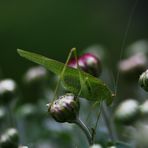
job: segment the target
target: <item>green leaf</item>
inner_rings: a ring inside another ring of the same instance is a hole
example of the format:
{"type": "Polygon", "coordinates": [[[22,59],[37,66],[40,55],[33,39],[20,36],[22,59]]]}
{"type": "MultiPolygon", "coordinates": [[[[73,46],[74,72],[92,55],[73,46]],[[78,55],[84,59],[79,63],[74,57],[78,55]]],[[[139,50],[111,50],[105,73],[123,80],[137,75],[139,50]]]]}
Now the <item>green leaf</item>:
{"type": "MultiPolygon", "coordinates": [[[[82,90],[80,96],[87,99],[88,100],[96,101],[100,101],[105,99],[107,100],[107,104],[110,104],[112,101],[112,94],[110,90],[106,85],[105,83],[89,74],[82,71],[81,72],[81,77],[82,77],[84,81],[85,87],[82,87],[82,90]]],[[[17,50],[19,54],[19,55],[27,59],[43,66],[49,70],[57,75],[60,75],[63,69],[64,65],[64,64],[60,62],[43,56],[38,54],[19,49],[17,50]]],[[[69,91],[75,94],[78,94],[81,88],[80,78],[80,74],[78,69],[75,69],[67,66],[62,80],[63,84],[64,87],[69,91]]]]}

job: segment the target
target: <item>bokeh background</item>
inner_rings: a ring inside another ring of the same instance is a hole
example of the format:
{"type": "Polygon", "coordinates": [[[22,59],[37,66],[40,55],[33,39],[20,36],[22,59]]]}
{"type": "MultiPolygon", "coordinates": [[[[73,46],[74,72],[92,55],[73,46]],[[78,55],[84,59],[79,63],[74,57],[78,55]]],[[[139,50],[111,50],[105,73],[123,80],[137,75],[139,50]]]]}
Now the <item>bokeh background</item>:
{"type": "MultiPolygon", "coordinates": [[[[35,52],[60,61],[64,63],[71,48],[76,47],[79,53],[91,46],[95,45],[99,45],[103,46],[106,54],[106,65],[103,78],[107,81],[112,88],[115,87],[110,83],[116,79],[117,71],[117,65],[120,59],[121,48],[125,49],[122,55],[124,58],[124,53],[127,49],[126,47],[139,40],[148,39],[148,0],[73,0],[64,0],[60,1],[54,0],[12,0],[14,1],[6,0],[4,1],[0,0],[0,79],[11,78],[15,80],[19,86],[23,85],[22,79],[25,72],[32,66],[37,65],[20,57],[17,52],[17,48],[35,52]],[[125,37],[127,27],[130,22],[126,38],[125,37]],[[109,71],[113,72],[113,76],[107,73],[109,71]],[[110,67],[108,71],[106,67],[110,67]]],[[[75,148],[77,142],[82,148],[87,146],[86,140],[82,133],[76,128],[68,124],[67,126],[54,122],[47,114],[47,108],[45,108],[45,104],[49,101],[49,97],[53,98],[53,93],[57,80],[56,78],[49,74],[48,84],[53,83],[51,90],[44,90],[44,100],[40,98],[41,101],[37,105],[29,101],[29,96],[27,101],[32,105],[23,107],[23,102],[19,107],[19,102],[14,114],[19,121],[17,127],[20,133],[20,143],[27,145],[31,148],[49,148],[49,143],[51,143],[51,147],[57,148],[58,146],[70,148],[71,144],[75,148]],[[48,143],[44,146],[44,142],[38,140],[44,140],[48,143]],[[77,135],[81,134],[82,138],[78,139],[77,135]],[[28,107],[31,110],[28,114],[28,107]],[[23,110],[23,115],[22,117],[21,110],[23,110]],[[32,117],[32,112],[34,113],[32,117]],[[32,130],[30,134],[30,129],[32,130]]],[[[126,84],[124,91],[121,91],[121,98],[134,96],[135,89],[136,88],[126,84]]],[[[98,132],[99,134],[101,130],[103,134],[98,135],[99,142],[107,139],[108,135],[105,135],[107,132],[103,122],[98,132]]],[[[88,111],[88,105],[85,101],[81,110],[88,111]]],[[[25,101],[27,97],[22,96],[25,101]]],[[[38,96],[39,91],[35,90],[38,96]]],[[[22,90],[24,86],[18,89],[22,90]]],[[[93,116],[92,120],[96,121],[93,116]]],[[[120,91],[124,86],[120,87],[120,91]]],[[[32,95],[36,95],[34,91],[32,95]]],[[[93,113],[97,113],[95,109],[93,113]]],[[[18,98],[22,95],[21,92],[18,98]]],[[[29,92],[28,94],[33,98],[29,92]]],[[[138,95],[144,94],[143,92],[138,95]]]]}
{"type": "MultiPolygon", "coordinates": [[[[8,0],[3,1],[1,0],[0,3],[0,69],[0,73],[1,77],[10,77],[20,81],[22,74],[32,63],[25,60],[19,57],[16,51],[17,47],[23,49],[36,52],[59,60],[64,61],[69,51],[72,47],[76,47],[78,50],[82,50],[94,44],[100,44],[104,45],[109,53],[110,64],[115,65],[119,58],[119,54],[121,46],[127,25],[129,16],[136,0],[109,0],[111,1],[103,0],[74,0],[76,1],[66,0],[61,1],[53,0],[40,0],[22,1],[16,0],[12,1],[8,0]]],[[[131,22],[125,46],[137,40],[142,39],[148,37],[148,28],[147,30],[148,22],[147,16],[148,12],[148,2],[145,0],[140,0],[137,5],[133,16],[131,22]]]]}

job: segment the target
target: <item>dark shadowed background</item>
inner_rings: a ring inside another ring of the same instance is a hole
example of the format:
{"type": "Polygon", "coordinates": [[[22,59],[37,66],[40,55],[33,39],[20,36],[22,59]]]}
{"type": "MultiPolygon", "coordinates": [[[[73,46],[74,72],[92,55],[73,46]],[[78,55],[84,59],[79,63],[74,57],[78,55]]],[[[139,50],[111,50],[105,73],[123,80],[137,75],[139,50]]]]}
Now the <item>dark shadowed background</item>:
{"type": "MultiPolygon", "coordinates": [[[[36,52],[64,62],[65,59],[69,51],[73,46],[80,50],[84,49],[91,45],[96,44],[100,44],[104,45],[110,54],[109,60],[111,65],[115,65],[115,64],[119,59],[119,54],[121,46],[127,25],[130,14],[136,0],[74,0],[76,1],[68,0],[64,0],[60,1],[54,0],[29,0],[25,1],[15,0],[11,1],[9,0],[1,1],[0,2],[0,74],[2,78],[10,77],[19,80],[22,76],[22,74],[32,63],[19,57],[16,51],[17,47],[23,49],[36,52]]],[[[147,16],[148,12],[148,2],[145,0],[140,0],[137,5],[133,16],[131,22],[125,46],[139,39],[148,38],[148,28],[147,30],[148,22],[147,16]]]]}

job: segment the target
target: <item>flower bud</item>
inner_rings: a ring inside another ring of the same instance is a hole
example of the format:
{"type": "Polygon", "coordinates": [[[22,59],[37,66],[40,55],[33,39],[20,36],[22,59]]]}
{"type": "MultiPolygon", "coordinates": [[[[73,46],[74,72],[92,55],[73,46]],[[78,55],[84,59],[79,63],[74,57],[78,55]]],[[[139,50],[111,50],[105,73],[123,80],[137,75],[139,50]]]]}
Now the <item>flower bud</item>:
{"type": "Polygon", "coordinates": [[[71,123],[75,121],[77,118],[79,111],[79,109],[80,107],[78,98],[75,97],[74,94],[70,93],[68,93],[64,95],[59,97],[59,98],[49,105],[48,111],[54,119],[58,122],[67,122],[71,123]]]}
{"type": "Polygon", "coordinates": [[[147,100],[142,104],[140,106],[140,112],[142,117],[146,117],[147,119],[148,113],[148,100],[147,100]]]}
{"type": "Polygon", "coordinates": [[[99,144],[93,144],[93,145],[89,147],[91,148],[101,148],[103,147],[99,144]]]}
{"type": "Polygon", "coordinates": [[[26,73],[24,77],[24,82],[27,84],[31,85],[35,83],[35,84],[40,83],[42,83],[42,81],[46,80],[47,76],[47,71],[44,67],[38,66],[36,67],[30,68],[26,73]]]}
{"type": "Polygon", "coordinates": [[[7,130],[1,137],[0,140],[0,147],[3,148],[18,148],[18,143],[19,139],[18,141],[19,137],[18,139],[18,133],[16,129],[10,128],[12,129],[7,130]]]}
{"type": "Polygon", "coordinates": [[[127,100],[121,103],[117,108],[115,112],[115,120],[120,123],[123,124],[128,125],[132,123],[138,118],[139,112],[139,105],[137,101],[132,99],[128,99],[130,100],[127,100]]]}
{"type": "Polygon", "coordinates": [[[35,103],[42,97],[44,92],[47,85],[46,86],[47,82],[47,74],[48,74],[46,69],[44,67],[38,66],[36,67],[30,68],[26,73],[24,76],[24,88],[23,90],[24,102],[31,103],[35,103]]]}
{"type": "MultiPolygon", "coordinates": [[[[101,67],[101,63],[99,58],[90,53],[86,53],[84,54],[78,58],[78,62],[80,69],[96,77],[98,77],[101,73],[102,69],[101,67]]],[[[77,63],[75,59],[71,59],[68,64],[70,67],[77,68],[77,63]]]]}
{"type": "Polygon", "coordinates": [[[20,146],[17,148],[29,148],[26,146],[20,146]]]}
{"type": "Polygon", "coordinates": [[[17,89],[17,86],[14,80],[10,79],[7,79],[0,81],[0,102],[4,103],[5,104],[10,103],[8,102],[12,102],[10,101],[15,97],[17,89]]]}
{"type": "Polygon", "coordinates": [[[99,59],[100,58],[98,58],[92,54],[90,53],[86,53],[82,55],[79,59],[79,64],[82,70],[83,70],[88,73],[89,73],[94,76],[97,77],[101,74],[102,69],[101,67],[101,63],[99,59]]]}
{"type": "Polygon", "coordinates": [[[121,61],[118,66],[118,68],[121,73],[126,79],[127,80],[137,80],[139,76],[140,73],[146,69],[147,65],[147,60],[146,56],[142,53],[137,53],[126,59],[121,61]]]}
{"type": "Polygon", "coordinates": [[[140,75],[139,82],[140,86],[146,91],[148,91],[148,69],[140,75]]]}
{"type": "Polygon", "coordinates": [[[11,128],[7,130],[6,133],[9,137],[11,141],[13,141],[15,143],[19,143],[19,137],[18,132],[15,128],[11,128]]]}

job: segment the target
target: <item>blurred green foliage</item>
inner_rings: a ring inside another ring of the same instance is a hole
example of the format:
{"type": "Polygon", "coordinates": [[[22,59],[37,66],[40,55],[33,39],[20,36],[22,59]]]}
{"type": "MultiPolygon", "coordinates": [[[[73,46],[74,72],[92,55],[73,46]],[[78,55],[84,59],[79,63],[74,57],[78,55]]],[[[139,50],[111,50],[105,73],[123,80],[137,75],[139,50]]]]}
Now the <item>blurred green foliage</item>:
{"type": "MultiPolygon", "coordinates": [[[[23,83],[22,79],[25,73],[30,67],[35,65],[33,63],[23,59],[17,54],[16,49],[19,48],[41,54],[56,60],[64,62],[66,59],[70,49],[76,47],[81,53],[83,49],[95,48],[103,46],[106,51],[103,51],[105,55],[102,63],[105,64],[102,78],[113,88],[113,77],[116,77],[117,69],[117,65],[120,59],[121,47],[129,19],[136,0],[113,0],[109,1],[105,0],[74,0],[76,1],[66,0],[61,1],[53,0],[40,0],[24,1],[16,0],[12,1],[8,0],[4,1],[0,0],[0,79],[11,78],[17,81],[19,92],[17,97],[8,105],[4,109],[2,105],[0,108],[0,120],[1,134],[14,123],[19,131],[20,140],[20,144],[27,145],[32,148],[49,147],[57,148],[59,146],[66,148],[79,146],[82,147],[87,147],[86,139],[83,134],[77,127],[67,124],[65,125],[57,123],[51,119],[47,112],[47,108],[45,106],[53,97],[53,93],[55,86],[57,83],[57,78],[50,74],[47,81],[47,86],[43,88],[42,94],[36,97],[38,88],[30,93],[28,89],[24,89],[27,85],[23,83]],[[30,100],[27,94],[37,101],[33,104],[31,104],[30,100]],[[112,72],[113,71],[114,75],[112,78],[112,72]]],[[[148,1],[144,0],[139,0],[136,7],[134,14],[130,21],[131,22],[124,46],[124,49],[136,41],[139,40],[148,38],[148,21],[147,17],[148,9],[148,1]]],[[[119,127],[119,139],[134,145],[134,141],[136,138],[139,143],[143,143],[147,146],[147,139],[142,137],[147,137],[147,119],[144,114],[147,114],[147,110],[142,111],[142,106],[140,106],[143,114],[142,122],[140,122],[141,118],[134,125],[130,125],[138,130],[133,132],[133,129],[129,127],[119,127]]],[[[120,77],[118,96],[113,109],[109,108],[113,114],[119,102],[130,97],[137,99],[140,104],[144,103],[148,95],[139,87],[137,83],[127,82],[124,78],[120,77]]],[[[96,104],[95,108],[91,108],[88,103],[82,100],[81,113],[82,118],[86,119],[87,115],[84,114],[85,111],[91,110],[91,115],[86,123],[91,127],[95,125],[96,118],[93,116],[98,114],[98,107],[96,104]]],[[[105,147],[109,137],[107,129],[104,122],[101,119],[96,134],[96,142],[105,147]]],[[[119,143],[118,146],[123,145],[119,143]]]]}
{"type": "MultiPolygon", "coordinates": [[[[21,59],[16,53],[16,49],[19,48],[30,50],[44,54],[51,57],[59,60],[64,61],[69,49],[73,47],[76,47],[81,50],[91,45],[100,43],[106,46],[109,53],[114,56],[116,55],[111,53],[117,53],[115,58],[110,58],[110,64],[114,65],[119,58],[118,55],[120,51],[121,45],[127,24],[130,13],[135,1],[136,0],[113,0],[109,1],[105,0],[84,0],[77,0],[73,1],[65,0],[61,1],[51,0],[39,0],[25,1],[13,0],[15,1],[6,0],[4,1],[0,0],[0,69],[2,77],[11,77],[18,80],[22,75],[26,68],[30,66],[31,63],[21,59]]],[[[148,36],[147,25],[148,27],[147,12],[148,2],[145,0],[141,0],[138,4],[134,15],[132,21],[127,38],[127,42],[126,44],[142,38],[147,38],[148,36]]]]}

